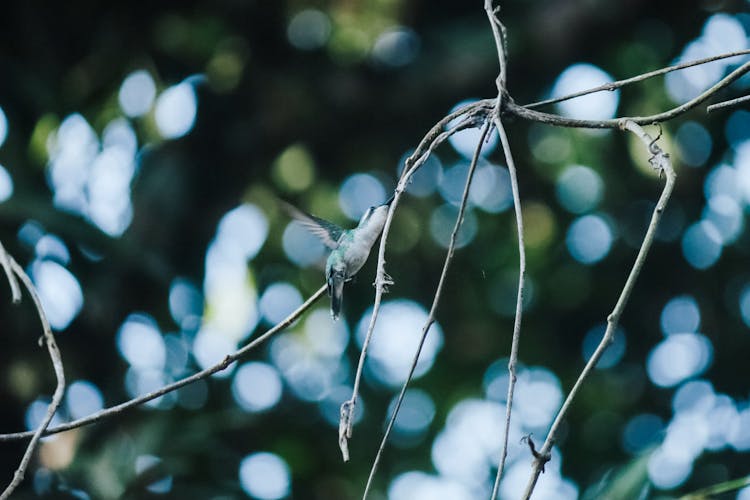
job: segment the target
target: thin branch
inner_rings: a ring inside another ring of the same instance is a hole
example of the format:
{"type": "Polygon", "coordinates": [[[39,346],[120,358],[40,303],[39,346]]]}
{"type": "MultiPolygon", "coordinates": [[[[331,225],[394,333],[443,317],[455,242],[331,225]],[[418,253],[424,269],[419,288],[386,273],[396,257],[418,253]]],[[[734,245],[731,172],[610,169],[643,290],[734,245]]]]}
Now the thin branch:
{"type": "MultiPolygon", "coordinates": [[[[55,374],[56,380],[56,387],[51,401],[47,408],[45,416],[40,424],[34,432],[11,482],[0,495],[0,500],[6,500],[22,482],[34,451],[35,451],[42,436],[49,425],[62,400],[65,390],[65,378],[62,358],[49,323],[34,285],[22,267],[0,247],[2,255],[3,267],[7,264],[6,273],[10,270],[13,274],[19,278],[31,297],[42,325],[43,331],[43,339],[46,345],[55,374]]],[[[10,276],[9,281],[12,289],[14,284],[18,287],[18,283],[10,276]]]]}
{"type": "Polygon", "coordinates": [[[413,377],[421,353],[429,331],[435,321],[435,317],[449,267],[454,255],[457,236],[464,219],[465,210],[474,173],[476,169],[481,151],[492,125],[491,121],[487,120],[484,125],[470,165],[457,217],[451,236],[446,256],[428,317],[423,326],[420,340],[406,379],[403,384],[382,439],[371,469],[363,496],[363,500],[367,498],[375,476],[379,462],[403,401],[407,389],[413,377]]]}
{"type": "Polygon", "coordinates": [[[493,5],[493,0],[485,0],[484,5],[484,9],[489,21],[492,31],[499,63],[499,72],[496,83],[499,93],[503,94],[506,90],[507,60],[506,48],[507,46],[507,38],[505,29],[498,17],[496,13],[499,7],[495,8],[493,5]]]}
{"type": "Polygon", "coordinates": [[[539,452],[539,457],[535,459],[532,474],[522,498],[526,499],[530,498],[539,476],[545,464],[550,458],[550,453],[560,427],[574,399],[577,395],[581,387],[605,351],[613,341],[615,330],[647,257],[653,242],[657,228],[672,192],[676,177],[669,156],[657,145],[655,140],[636,123],[631,120],[623,120],[620,125],[622,129],[626,129],[636,134],[646,146],[651,155],[650,162],[658,171],[666,177],[665,185],[654,209],[653,214],[637,256],[612,312],[607,319],[607,327],[600,343],[582,371],[558,413],[539,452]]]}
{"type": "MultiPolygon", "coordinates": [[[[132,399],[115,406],[101,410],[88,416],[46,430],[43,435],[53,434],[88,425],[118,414],[128,409],[138,406],[196,381],[207,377],[226,368],[233,362],[243,357],[250,351],[272,336],[290,325],[315,303],[326,291],[326,286],[324,285],[294,311],[288,315],[285,319],[251,342],[237,351],[226,356],[220,363],[172,383],[152,392],[132,399]]],[[[9,434],[0,434],[0,442],[27,438],[32,436],[32,432],[20,432],[9,434]]]]}
{"type": "Polygon", "coordinates": [[[511,348],[508,365],[509,377],[509,383],[506,401],[506,413],[502,452],[490,500],[496,500],[507,457],[514,391],[517,378],[516,371],[523,310],[523,301],[526,263],[522,212],[516,168],[505,129],[501,119],[501,112],[506,101],[510,100],[505,85],[505,69],[507,65],[507,37],[503,26],[496,15],[495,11],[491,9],[492,0],[485,0],[485,10],[492,28],[499,62],[500,72],[497,81],[498,94],[492,118],[500,138],[511,181],[511,185],[516,221],[519,255],[519,276],[517,290],[517,297],[511,348]]]}
{"type": "Polygon", "coordinates": [[[744,103],[750,100],[750,95],[744,96],[714,104],[707,106],[706,111],[709,113],[716,110],[726,108],[724,107],[729,107],[744,103]]]}
{"type": "Polygon", "coordinates": [[[340,410],[339,435],[339,445],[344,462],[349,461],[348,440],[352,437],[355,408],[365,361],[379,311],[383,294],[392,281],[385,271],[385,250],[388,236],[393,217],[401,196],[406,189],[411,177],[424,163],[432,152],[453,134],[471,125],[472,121],[486,115],[492,108],[493,101],[487,100],[481,100],[464,106],[442,118],[429,130],[413,153],[407,159],[397,186],[394,192],[394,198],[390,205],[385,224],[382,232],[378,255],[377,273],[374,285],[376,289],[372,313],[361,351],[353,386],[351,398],[342,404],[340,410]],[[462,122],[448,130],[444,130],[452,121],[464,117],[462,122]]]}
{"type": "Polygon", "coordinates": [[[669,110],[657,114],[640,117],[625,117],[606,120],[591,120],[567,118],[557,115],[535,111],[515,104],[511,101],[506,101],[502,112],[524,119],[557,126],[583,128],[619,128],[624,119],[640,125],[646,125],[671,119],[699,105],[738,79],[750,70],[750,61],[742,65],[720,80],[710,88],[691,100],[669,110]]]}
{"type": "Polygon", "coordinates": [[[630,84],[635,83],[657,76],[671,72],[716,61],[718,60],[750,54],[750,49],[746,49],[683,63],[662,68],[625,79],[605,84],[559,97],[535,102],[523,106],[528,109],[550,104],[557,103],[586,95],[603,91],[612,91],[630,84]]]}
{"type": "Polygon", "coordinates": [[[500,481],[503,474],[507,456],[514,390],[517,378],[516,369],[518,358],[518,350],[520,339],[526,266],[525,249],[522,210],[518,184],[517,173],[508,138],[503,124],[497,113],[494,119],[495,126],[499,134],[510,176],[516,222],[519,257],[519,273],[513,335],[508,365],[509,377],[509,383],[506,401],[506,414],[503,447],[492,493],[490,500],[495,500],[498,496],[500,481]]]}
{"type": "Polygon", "coordinates": [[[0,264],[4,271],[11,290],[12,300],[14,304],[19,304],[22,298],[20,286],[11,266],[11,257],[6,251],[1,242],[0,243],[0,264]]]}

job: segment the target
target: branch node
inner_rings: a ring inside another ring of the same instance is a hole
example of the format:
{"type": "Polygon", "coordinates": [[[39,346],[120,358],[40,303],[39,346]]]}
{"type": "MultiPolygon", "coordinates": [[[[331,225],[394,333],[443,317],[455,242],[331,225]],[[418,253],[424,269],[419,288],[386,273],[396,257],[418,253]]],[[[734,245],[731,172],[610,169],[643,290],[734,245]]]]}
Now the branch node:
{"type": "Polygon", "coordinates": [[[532,439],[532,434],[528,434],[522,437],[521,442],[527,444],[533,457],[534,457],[536,463],[538,463],[541,471],[543,474],[545,471],[545,464],[551,460],[551,454],[547,453],[543,454],[536,450],[535,444],[532,439]]]}
{"type": "Polygon", "coordinates": [[[341,406],[340,410],[339,433],[339,445],[344,463],[349,461],[348,439],[350,439],[352,435],[353,422],[354,418],[354,412],[356,401],[354,396],[353,398],[344,402],[341,406]]]}

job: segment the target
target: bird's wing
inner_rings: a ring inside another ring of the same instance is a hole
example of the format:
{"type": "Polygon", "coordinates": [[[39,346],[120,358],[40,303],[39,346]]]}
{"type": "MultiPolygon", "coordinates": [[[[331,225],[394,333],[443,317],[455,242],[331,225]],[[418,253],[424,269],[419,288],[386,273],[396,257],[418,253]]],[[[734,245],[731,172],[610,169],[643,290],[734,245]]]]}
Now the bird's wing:
{"type": "Polygon", "coordinates": [[[291,205],[285,202],[280,203],[284,209],[291,217],[299,222],[308,230],[313,234],[320,238],[323,243],[330,249],[336,249],[338,246],[338,241],[344,230],[336,224],[330,222],[302,211],[291,205]]]}

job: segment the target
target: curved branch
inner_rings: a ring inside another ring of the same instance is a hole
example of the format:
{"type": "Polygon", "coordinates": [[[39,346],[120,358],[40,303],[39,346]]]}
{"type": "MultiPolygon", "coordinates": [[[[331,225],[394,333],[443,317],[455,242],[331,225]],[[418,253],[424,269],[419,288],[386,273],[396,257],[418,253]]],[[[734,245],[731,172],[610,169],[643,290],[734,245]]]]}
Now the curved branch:
{"type": "Polygon", "coordinates": [[[352,437],[355,408],[367,353],[377,319],[383,295],[388,285],[393,283],[385,271],[385,249],[389,232],[394,214],[402,194],[405,190],[411,177],[421,166],[435,149],[453,134],[471,125],[472,121],[479,117],[484,116],[493,109],[494,100],[481,100],[464,106],[442,118],[429,130],[413,153],[407,159],[394,194],[394,198],[390,205],[380,240],[376,277],[374,285],[376,289],[372,313],[361,351],[353,386],[351,398],[342,404],[340,410],[339,435],[339,444],[344,462],[349,460],[348,440],[352,437]],[[442,130],[453,121],[462,117],[465,119],[459,124],[446,131],[442,130]]]}
{"type": "Polygon", "coordinates": [[[669,110],[657,114],[640,117],[625,117],[606,120],[591,120],[567,118],[558,115],[540,112],[517,105],[511,101],[506,101],[503,109],[504,113],[528,120],[557,126],[581,128],[619,128],[624,120],[631,121],[639,125],[646,125],[664,121],[674,118],[701,104],[712,96],[738,79],[750,70],[750,62],[747,62],[720,80],[710,88],[691,100],[669,110]]]}
{"type": "MultiPolygon", "coordinates": [[[[219,363],[194,374],[167,385],[157,390],[132,399],[115,406],[104,409],[90,415],[46,430],[43,435],[53,434],[88,425],[118,414],[128,409],[138,406],[196,381],[207,377],[226,368],[233,362],[239,359],[273,335],[289,326],[316,302],[326,291],[326,285],[324,285],[287,317],[260,336],[237,351],[228,355],[219,363]]],[[[0,442],[23,439],[33,436],[33,432],[19,432],[10,434],[0,434],[0,442]]]]}
{"type": "Polygon", "coordinates": [[[56,387],[51,401],[47,408],[45,416],[36,430],[31,433],[31,438],[20,463],[10,483],[0,495],[0,500],[6,500],[21,483],[24,477],[32,456],[41,438],[45,433],[61,402],[65,391],[65,380],[64,369],[61,355],[34,284],[21,266],[11,257],[5,251],[0,244],[0,252],[2,256],[3,266],[9,276],[10,285],[16,302],[16,292],[20,301],[20,290],[17,291],[18,283],[11,275],[17,276],[21,281],[31,297],[42,325],[43,331],[42,339],[46,345],[54,369],[56,380],[56,387]]]}
{"type": "Polygon", "coordinates": [[[657,228],[672,192],[676,178],[675,173],[668,155],[657,145],[655,140],[636,123],[631,120],[626,120],[621,123],[621,128],[628,130],[636,134],[645,145],[651,155],[650,162],[658,171],[666,177],[665,185],[654,209],[651,220],[636,258],[611,314],[607,318],[607,327],[600,343],[582,371],[559,411],[549,431],[546,439],[535,460],[532,474],[522,498],[529,499],[533,491],[539,476],[545,464],[550,458],[550,453],[560,427],[574,399],[577,395],[581,387],[605,351],[613,341],[614,333],[653,243],[657,228]]]}
{"type": "Polygon", "coordinates": [[[526,263],[522,209],[518,185],[517,172],[506,132],[503,124],[498,115],[495,115],[494,122],[499,134],[510,176],[517,230],[519,258],[519,273],[516,306],[510,355],[508,363],[509,383],[506,401],[506,413],[503,446],[493,489],[490,499],[493,500],[497,498],[500,483],[504,470],[507,454],[515,384],[517,379],[516,370],[521,329],[521,323],[523,312],[523,302],[526,267],[526,263]]]}
{"type": "Polygon", "coordinates": [[[370,472],[363,496],[363,500],[367,498],[383,452],[398,414],[406,392],[415,372],[421,352],[431,327],[434,323],[437,309],[449,267],[454,255],[457,236],[464,219],[464,215],[471,185],[481,151],[492,124],[491,120],[487,120],[483,128],[469,168],[461,202],[441,273],[428,317],[422,329],[420,340],[406,379],[403,384],[374,460],[370,472]]]}
{"type": "Polygon", "coordinates": [[[613,91],[630,84],[639,82],[657,76],[671,72],[716,61],[718,60],[750,54],[750,49],[746,49],[683,63],[662,68],[625,79],[605,84],[559,97],[531,103],[523,106],[528,109],[561,102],[586,95],[603,91],[613,91]]]}

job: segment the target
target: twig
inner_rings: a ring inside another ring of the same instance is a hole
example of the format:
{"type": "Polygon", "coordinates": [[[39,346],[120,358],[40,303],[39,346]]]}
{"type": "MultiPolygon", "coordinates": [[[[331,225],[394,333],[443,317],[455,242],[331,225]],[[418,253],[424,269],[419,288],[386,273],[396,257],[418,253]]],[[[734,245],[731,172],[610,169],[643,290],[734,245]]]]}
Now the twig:
{"type": "MultiPolygon", "coordinates": [[[[294,311],[288,315],[285,319],[251,342],[237,351],[226,356],[220,363],[172,383],[152,392],[132,399],[115,406],[101,410],[88,416],[46,430],[43,435],[53,434],[88,425],[120,413],[130,408],[138,406],[196,381],[207,377],[226,368],[233,362],[239,359],[273,335],[291,324],[316,302],[326,291],[326,286],[324,285],[294,311]]],[[[0,442],[22,439],[31,437],[32,433],[28,432],[19,432],[10,434],[0,434],[0,442]]]]}
{"type": "Polygon", "coordinates": [[[10,256],[6,251],[1,242],[0,243],[0,264],[3,268],[11,290],[13,304],[17,304],[22,300],[21,290],[17,279],[12,269],[10,256]]]}
{"type": "Polygon", "coordinates": [[[507,38],[505,28],[497,16],[495,7],[493,5],[493,0],[485,0],[484,5],[485,12],[488,18],[492,31],[499,63],[499,72],[496,83],[499,93],[506,93],[507,64],[506,43],[507,38]]]}
{"type": "Polygon", "coordinates": [[[666,177],[665,185],[654,209],[653,214],[637,256],[612,312],[607,319],[607,327],[603,337],[593,354],[586,364],[558,413],[539,452],[540,457],[535,459],[532,474],[522,498],[529,499],[545,463],[549,461],[551,449],[555,441],[558,430],[580,388],[603,354],[613,340],[615,330],[652,245],[657,228],[673,189],[676,177],[668,154],[664,153],[653,138],[632,120],[624,120],[620,122],[621,128],[631,131],[639,137],[651,155],[650,162],[656,169],[666,177]]]}
{"type": "Polygon", "coordinates": [[[559,97],[535,102],[523,106],[528,109],[539,107],[545,105],[557,103],[586,95],[603,91],[612,91],[630,84],[635,83],[657,76],[671,72],[716,61],[718,60],[750,54],[750,49],[737,51],[683,63],[666,67],[629,78],[605,84],[559,97]]]}
{"type": "Polygon", "coordinates": [[[407,389],[412,379],[424,344],[430,329],[434,323],[436,313],[449,267],[454,255],[457,236],[464,219],[465,210],[474,173],[486,138],[492,125],[491,120],[487,120],[484,125],[469,168],[461,202],[441,273],[428,317],[423,326],[420,340],[406,379],[403,384],[374,460],[370,472],[363,496],[363,500],[367,498],[381,457],[404,398],[407,389]]]}
{"type": "Polygon", "coordinates": [[[492,28],[499,63],[500,73],[496,81],[498,93],[492,119],[499,135],[510,177],[516,222],[519,256],[519,276],[517,290],[517,297],[511,348],[508,365],[509,377],[509,383],[506,401],[506,413],[502,452],[490,500],[496,500],[507,457],[509,434],[515,385],[517,380],[516,369],[523,311],[523,301],[526,265],[522,210],[518,184],[517,173],[506,131],[501,119],[501,112],[506,101],[510,100],[506,87],[507,47],[507,38],[504,28],[492,7],[492,0],[485,0],[485,10],[492,28]]]}
{"type": "Polygon", "coordinates": [[[394,213],[411,177],[421,166],[435,149],[453,134],[469,125],[471,121],[487,114],[492,108],[493,101],[488,100],[482,100],[467,105],[442,118],[429,130],[413,153],[407,159],[397,186],[394,192],[394,198],[390,205],[385,224],[382,232],[378,255],[378,260],[375,283],[375,296],[372,313],[361,351],[353,386],[351,398],[342,404],[340,410],[339,435],[339,445],[344,462],[349,460],[348,441],[352,437],[355,408],[365,361],[382,300],[382,295],[392,282],[385,270],[385,250],[388,236],[394,213]],[[455,120],[464,117],[464,121],[458,125],[446,131],[442,130],[455,120]]]}
{"type": "Polygon", "coordinates": [[[740,104],[750,101],[750,95],[744,96],[714,104],[707,106],[706,111],[709,113],[713,111],[727,107],[729,107],[740,104]]]}
{"type": "Polygon", "coordinates": [[[517,379],[516,368],[518,357],[518,350],[520,339],[526,266],[523,220],[516,168],[505,129],[499,115],[495,115],[494,122],[500,137],[510,176],[517,230],[519,258],[519,273],[516,306],[512,341],[508,365],[509,377],[509,383],[506,401],[506,412],[503,447],[494,485],[491,500],[495,500],[498,496],[500,481],[503,475],[507,454],[515,384],[517,379]]]}
{"type": "Polygon", "coordinates": [[[638,117],[625,117],[606,120],[589,120],[568,118],[553,114],[539,112],[515,104],[511,101],[505,101],[503,112],[524,119],[557,126],[583,128],[619,128],[623,120],[628,120],[640,125],[646,125],[671,119],[701,104],[719,91],[738,79],[750,70],[750,62],[747,62],[720,80],[710,88],[691,100],[669,110],[653,115],[638,117]]]}
{"type": "MultiPolygon", "coordinates": [[[[65,378],[62,358],[49,323],[34,285],[22,267],[0,246],[0,252],[2,256],[3,266],[6,270],[11,288],[19,286],[12,275],[18,276],[27,290],[33,301],[43,328],[43,339],[46,345],[54,369],[56,380],[56,387],[44,418],[36,430],[32,432],[32,437],[16,470],[10,483],[0,495],[0,500],[6,500],[22,482],[31,459],[43,434],[49,425],[62,400],[65,390],[65,378]]],[[[16,297],[14,289],[14,302],[16,297]]],[[[20,301],[20,289],[18,295],[20,301]]]]}

